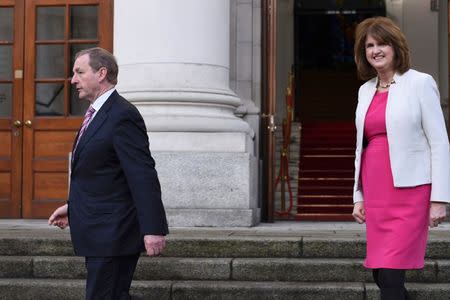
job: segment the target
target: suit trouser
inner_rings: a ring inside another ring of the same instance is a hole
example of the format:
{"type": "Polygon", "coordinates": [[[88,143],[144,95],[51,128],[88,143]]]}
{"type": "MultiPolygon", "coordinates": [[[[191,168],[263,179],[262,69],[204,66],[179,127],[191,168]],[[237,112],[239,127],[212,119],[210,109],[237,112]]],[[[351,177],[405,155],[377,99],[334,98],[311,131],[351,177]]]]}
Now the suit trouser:
{"type": "Polygon", "coordinates": [[[379,269],[373,269],[373,277],[375,282],[380,289],[380,300],[406,300],[411,299],[405,287],[405,270],[399,269],[391,269],[381,268],[379,269]]]}
{"type": "Polygon", "coordinates": [[[140,254],[135,255],[111,257],[85,257],[85,263],[87,271],[86,290],[86,300],[121,300],[130,299],[129,292],[130,287],[133,276],[140,254]]]}

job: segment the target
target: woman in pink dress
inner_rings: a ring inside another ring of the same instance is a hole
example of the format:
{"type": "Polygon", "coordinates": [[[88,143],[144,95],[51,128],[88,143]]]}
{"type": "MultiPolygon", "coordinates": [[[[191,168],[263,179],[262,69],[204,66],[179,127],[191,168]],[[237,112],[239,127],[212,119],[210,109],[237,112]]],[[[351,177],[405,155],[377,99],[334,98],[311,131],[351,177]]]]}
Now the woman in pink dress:
{"type": "Polygon", "coordinates": [[[368,80],[359,90],[355,122],[357,130],[357,144],[355,156],[354,218],[359,223],[366,223],[367,241],[367,251],[364,266],[372,270],[374,279],[379,288],[382,300],[395,300],[410,299],[405,288],[405,270],[423,268],[428,232],[428,227],[436,227],[446,216],[446,206],[450,201],[450,172],[449,143],[436,83],[430,75],[410,69],[410,60],[409,49],[404,35],[393,21],[384,17],[376,17],[364,20],[357,26],[355,40],[355,58],[359,77],[364,80],[368,80]]]}

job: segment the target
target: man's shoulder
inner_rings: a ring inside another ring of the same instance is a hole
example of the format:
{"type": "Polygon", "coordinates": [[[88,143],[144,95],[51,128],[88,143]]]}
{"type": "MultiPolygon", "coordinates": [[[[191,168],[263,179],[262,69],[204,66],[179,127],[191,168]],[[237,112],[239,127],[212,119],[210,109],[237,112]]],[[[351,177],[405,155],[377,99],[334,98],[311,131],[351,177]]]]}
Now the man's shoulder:
{"type": "Polygon", "coordinates": [[[119,94],[117,90],[111,94],[111,96],[114,100],[115,101],[115,105],[123,105],[121,106],[128,105],[132,105],[131,103],[120,94],[119,94]]]}
{"type": "Polygon", "coordinates": [[[119,111],[129,111],[127,110],[137,111],[137,109],[134,104],[133,104],[126,99],[116,91],[116,92],[111,95],[114,99],[114,101],[113,108],[114,108],[119,111]]]}
{"type": "Polygon", "coordinates": [[[117,120],[125,118],[142,118],[141,114],[140,113],[134,104],[129,101],[119,94],[120,93],[115,92],[112,96],[114,96],[114,102],[112,106],[112,110],[115,115],[116,113],[116,116],[117,120]]]}

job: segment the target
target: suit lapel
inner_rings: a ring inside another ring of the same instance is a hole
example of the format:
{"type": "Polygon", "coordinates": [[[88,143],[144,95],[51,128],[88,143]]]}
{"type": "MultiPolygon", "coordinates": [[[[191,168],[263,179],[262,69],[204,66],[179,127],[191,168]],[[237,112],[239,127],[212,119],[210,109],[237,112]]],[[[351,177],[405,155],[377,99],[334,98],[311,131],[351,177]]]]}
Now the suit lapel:
{"type": "MultiPolygon", "coordinates": [[[[117,95],[117,91],[114,91],[108,99],[102,106],[93,119],[82,136],[78,144],[72,163],[72,169],[73,169],[82,152],[84,148],[88,143],[91,138],[95,135],[107,119],[108,117],[108,113],[113,104],[115,100],[117,95]]],[[[77,138],[78,138],[79,133],[78,131],[77,138]]],[[[74,144],[75,146],[76,139],[74,144]]]]}
{"type": "Polygon", "coordinates": [[[97,131],[102,125],[107,118],[107,113],[102,109],[100,109],[98,113],[97,113],[95,117],[89,125],[79,141],[76,151],[76,156],[77,158],[77,153],[81,153],[83,149],[90,139],[95,135],[97,131]]]}

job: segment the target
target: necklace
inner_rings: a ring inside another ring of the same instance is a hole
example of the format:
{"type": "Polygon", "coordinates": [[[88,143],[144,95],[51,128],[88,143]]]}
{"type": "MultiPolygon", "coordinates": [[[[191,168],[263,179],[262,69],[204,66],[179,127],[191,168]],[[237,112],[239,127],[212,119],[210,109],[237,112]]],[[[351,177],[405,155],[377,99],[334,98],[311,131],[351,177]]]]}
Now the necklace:
{"type": "Polygon", "coordinates": [[[384,85],[381,84],[380,80],[378,80],[377,87],[384,89],[390,88],[389,87],[393,84],[395,84],[395,80],[393,79],[388,83],[387,83],[384,85]]]}

